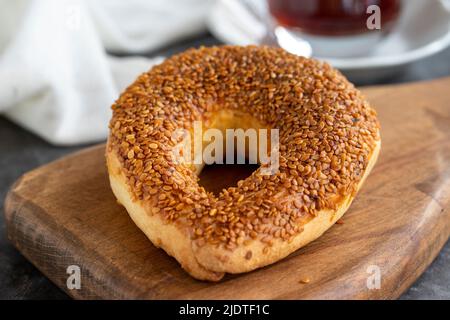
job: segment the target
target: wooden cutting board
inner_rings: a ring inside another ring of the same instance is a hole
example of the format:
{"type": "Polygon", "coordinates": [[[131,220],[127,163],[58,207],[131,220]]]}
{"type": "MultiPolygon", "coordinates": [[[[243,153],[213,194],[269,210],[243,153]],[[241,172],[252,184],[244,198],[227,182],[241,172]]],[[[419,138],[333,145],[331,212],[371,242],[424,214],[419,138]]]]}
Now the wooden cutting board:
{"type": "MultiPolygon", "coordinates": [[[[433,260],[449,237],[450,229],[450,77],[436,81],[395,86],[372,87],[363,90],[378,112],[382,126],[382,151],[378,163],[351,207],[342,220],[343,224],[336,224],[319,239],[274,265],[243,275],[227,275],[219,284],[196,281],[185,273],[174,259],[152,245],[132,222],[123,207],[118,205],[109,188],[104,158],[104,145],[90,148],[27,173],[14,185],[6,200],[5,211],[8,235],[13,244],[48,277],[74,298],[225,299],[372,298],[396,298],[415,281],[433,260]],[[81,267],[81,290],[69,290],[66,285],[67,269],[71,264],[81,267]],[[380,270],[380,289],[369,289],[366,282],[376,285],[377,270],[380,270]]],[[[230,168],[213,168],[203,173],[202,182],[207,188],[216,190],[246,172],[244,168],[230,168]]]]}

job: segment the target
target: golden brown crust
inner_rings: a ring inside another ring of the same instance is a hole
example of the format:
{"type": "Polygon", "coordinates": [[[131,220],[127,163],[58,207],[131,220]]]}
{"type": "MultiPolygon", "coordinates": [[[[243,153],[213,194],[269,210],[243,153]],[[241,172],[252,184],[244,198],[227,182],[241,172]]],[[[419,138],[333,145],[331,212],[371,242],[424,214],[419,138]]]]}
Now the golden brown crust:
{"type": "Polygon", "coordinates": [[[119,201],[127,210],[130,216],[135,223],[153,243],[157,247],[164,249],[168,254],[176,259],[189,274],[200,280],[218,281],[223,277],[223,273],[210,271],[200,265],[193,254],[191,238],[188,228],[166,223],[160,216],[153,213],[154,209],[150,204],[140,201],[132,200],[131,190],[127,184],[126,177],[123,173],[122,166],[116,154],[109,148],[107,148],[106,157],[110,180],[111,187],[116,197],[119,201]]]}
{"type": "MultiPolygon", "coordinates": [[[[260,47],[241,47],[225,46],[192,50],[173,57],[139,77],[121,96],[113,106],[108,156],[116,159],[122,174],[117,175],[110,169],[113,184],[127,184],[127,193],[120,191],[119,200],[127,194],[132,200],[127,208],[130,213],[151,221],[155,219],[180,230],[179,241],[192,244],[187,258],[183,258],[171,244],[165,242],[161,245],[197,278],[216,280],[221,276],[212,276],[207,272],[243,272],[274,262],[322,234],[347,208],[374,162],[379,148],[379,126],[375,113],[357,90],[337,71],[324,63],[291,55],[279,49],[260,47]],[[250,114],[246,121],[233,121],[234,116],[221,118],[223,128],[251,124],[280,130],[280,168],[275,174],[268,176],[262,175],[259,169],[246,179],[215,196],[199,186],[195,170],[190,166],[173,163],[172,153],[175,143],[172,133],[179,128],[191,130],[195,119],[204,122],[206,126],[217,127],[214,121],[223,110],[233,114],[250,114]]],[[[153,242],[157,241],[151,226],[136,222],[153,242]]]]}

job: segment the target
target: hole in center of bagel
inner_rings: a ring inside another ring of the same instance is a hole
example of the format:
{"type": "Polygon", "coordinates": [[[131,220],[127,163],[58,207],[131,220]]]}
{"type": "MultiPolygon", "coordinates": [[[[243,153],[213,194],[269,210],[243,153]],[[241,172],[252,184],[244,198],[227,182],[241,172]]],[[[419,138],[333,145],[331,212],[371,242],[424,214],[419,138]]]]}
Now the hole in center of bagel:
{"type": "Polygon", "coordinates": [[[197,173],[199,173],[200,183],[206,190],[212,192],[218,196],[223,189],[236,186],[239,181],[245,179],[260,167],[260,148],[266,148],[266,153],[270,146],[267,127],[257,120],[253,115],[225,109],[217,112],[213,113],[209,119],[203,123],[202,139],[203,141],[202,155],[195,154],[195,158],[203,157],[203,165],[197,167],[197,173]],[[220,150],[224,150],[217,155],[215,147],[211,153],[211,142],[216,142],[217,139],[223,139],[218,145],[220,150]],[[216,136],[212,138],[204,134],[210,129],[216,130],[216,136]],[[261,143],[261,139],[265,139],[264,144],[261,143]],[[204,158],[209,156],[209,161],[204,158]],[[228,132],[230,128],[233,132],[228,132]],[[263,133],[267,135],[259,135],[263,133]]]}
{"type": "Polygon", "coordinates": [[[258,169],[259,165],[255,164],[213,164],[204,166],[199,176],[200,179],[199,184],[204,187],[208,191],[214,193],[216,196],[219,195],[222,190],[227,188],[232,187],[237,185],[238,181],[243,180],[250,176],[254,171],[258,169]]]}

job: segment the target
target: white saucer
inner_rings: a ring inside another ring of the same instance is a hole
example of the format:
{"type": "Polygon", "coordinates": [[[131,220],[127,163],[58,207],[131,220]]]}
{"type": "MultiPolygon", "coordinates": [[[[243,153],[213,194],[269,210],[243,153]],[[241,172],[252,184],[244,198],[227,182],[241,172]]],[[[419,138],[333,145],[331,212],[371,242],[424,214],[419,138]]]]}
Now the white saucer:
{"type": "MultiPolygon", "coordinates": [[[[376,50],[366,56],[347,58],[335,58],[331,56],[315,57],[327,61],[347,75],[354,82],[365,82],[372,81],[393,75],[409,64],[442,51],[450,45],[450,0],[404,0],[404,9],[396,26],[392,32],[378,44],[376,50]]],[[[237,10],[236,0],[218,0],[208,21],[209,29],[218,39],[226,43],[242,45],[249,44],[257,44],[260,38],[262,26],[257,20],[245,15],[242,10],[237,10]],[[234,7],[230,7],[229,1],[235,3],[234,7]],[[247,21],[242,22],[243,18],[247,21]]],[[[248,3],[252,1],[256,4],[259,0],[244,0],[248,3]]],[[[339,45],[346,46],[345,41],[339,45]]]]}

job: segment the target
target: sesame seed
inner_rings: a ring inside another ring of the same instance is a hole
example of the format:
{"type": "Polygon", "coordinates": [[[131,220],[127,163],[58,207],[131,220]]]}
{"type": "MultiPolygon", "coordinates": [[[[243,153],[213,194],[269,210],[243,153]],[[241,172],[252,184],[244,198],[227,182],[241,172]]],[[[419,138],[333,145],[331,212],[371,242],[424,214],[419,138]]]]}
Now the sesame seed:
{"type": "Polygon", "coordinates": [[[307,278],[303,278],[299,280],[299,283],[304,284],[308,284],[310,281],[310,279],[306,277],[307,278]]]}

